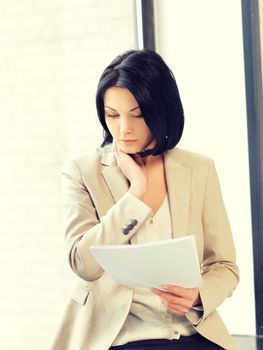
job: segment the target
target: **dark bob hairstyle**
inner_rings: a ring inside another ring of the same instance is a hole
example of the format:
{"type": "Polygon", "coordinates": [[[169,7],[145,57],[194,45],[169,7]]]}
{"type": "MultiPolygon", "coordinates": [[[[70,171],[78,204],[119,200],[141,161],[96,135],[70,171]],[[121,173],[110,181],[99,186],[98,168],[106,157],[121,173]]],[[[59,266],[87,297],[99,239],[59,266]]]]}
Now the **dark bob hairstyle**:
{"type": "Polygon", "coordinates": [[[105,121],[104,100],[104,94],[107,89],[113,86],[127,88],[134,96],[138,104],[146,124],[157,141],[153,149],[141,153],[142,156],[160,154],[176,146],[182,135],[184,124],[184,112],[176,82],[173,74],[159,54],[154,51],[144,49],[142,50],[130,50],[116,57],[104,71],[101,76],[98,85],[96,97],[96,104],[98,116],[104,130],[104,140],[101,146],[103,147],[107,144],[112,143],[113,139],[108,129],[105,121]]]}

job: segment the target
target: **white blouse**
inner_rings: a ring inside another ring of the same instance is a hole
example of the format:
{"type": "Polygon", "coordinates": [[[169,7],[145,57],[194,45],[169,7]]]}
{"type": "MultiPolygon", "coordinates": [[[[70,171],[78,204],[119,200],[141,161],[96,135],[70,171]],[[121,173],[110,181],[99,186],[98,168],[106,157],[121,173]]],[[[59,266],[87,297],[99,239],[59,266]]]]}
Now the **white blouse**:
{"type": "MultiPolygon", "coordinates": [[[[129,314],[120,332],[111,346],[121,345],[128,342],[149,339],[179,339],[181,335],[186,336],[196,333],[191,323],[183,316],[181,317],[167,312],[159,297],[153,293],[147,288],[142,288],[136,287],[134,290],[133,298],[129,314]]],[[[146,223],[131,239],[131,244],[137,244],[164,240],[172,238],[172,230],[169,206],[167,195],[164,201],[158,210],[146,223]]]]}

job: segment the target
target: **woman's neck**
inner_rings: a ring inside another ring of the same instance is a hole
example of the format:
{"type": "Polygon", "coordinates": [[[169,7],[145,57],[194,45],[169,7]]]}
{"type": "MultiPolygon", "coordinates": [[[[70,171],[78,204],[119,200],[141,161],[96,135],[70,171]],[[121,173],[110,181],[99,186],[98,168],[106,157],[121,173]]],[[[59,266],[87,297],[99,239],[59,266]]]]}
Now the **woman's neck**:
{"type": "Polygon", "coordinates": [[[148,155],[150,156],[142,157],[142,159],[146,167],[151,167],[155,165],[161,163],[159,162],[163,160],[162,155],[158,155],[156,156],[148,155]]]}

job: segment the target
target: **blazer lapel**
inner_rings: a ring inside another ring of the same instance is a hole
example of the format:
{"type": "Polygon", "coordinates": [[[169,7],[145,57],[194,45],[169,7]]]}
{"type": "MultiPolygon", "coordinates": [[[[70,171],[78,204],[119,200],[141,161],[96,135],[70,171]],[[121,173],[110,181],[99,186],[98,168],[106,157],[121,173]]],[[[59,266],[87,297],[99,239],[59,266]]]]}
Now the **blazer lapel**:
{"type": "Polygon", "coordinates": [[[173,238],[186,235],[187,223],[190,201],[191,179],[191,169],[181,163],[177,159],[177,149],[166,152],[164,156],[164,160],[165,172],[168,190],[168,197],[170,209],[172,225],[172,230],[173,238]]]}
{"type": "Polygon", "coordinates": [[[124,175],[122,173],[118,167],[113,152],[109,151],[103,154],[101,162],[104,166],[102,169],[102,174],[112,196],[114,201],[116,202],[128,191],[129,187],[128,181],[124,175]]]}
{"type": "MultiPolygon", "coordinates": [[[[191,169],[183,164],[186,162],[178,156],[177,148],[164,153],[164,163],[166,179],[168,191],[168,196],[172,225],[172,233],[174,238],[186,235],[187,224],[190,201],[191,179],[191,169]]],[[[102,169],[102,174],[114,201],[116,202],[129,190],[129,183],[118,167],[112,151],[106,146],[103,154],[101,162],[104,165],[102,169]]]]}

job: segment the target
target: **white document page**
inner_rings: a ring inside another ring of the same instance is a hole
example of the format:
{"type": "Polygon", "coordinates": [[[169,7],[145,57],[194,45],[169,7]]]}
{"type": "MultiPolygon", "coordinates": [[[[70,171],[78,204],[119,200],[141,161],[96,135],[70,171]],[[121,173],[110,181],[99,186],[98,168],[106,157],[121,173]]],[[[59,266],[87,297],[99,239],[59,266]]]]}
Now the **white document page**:
{"type": "Polygon", "coordinates": [[[193,288],[201,285],[202,281],[195,239],[195,236],[185,236],[180,238],[143,244],[127,245],[95,245],[90,247],[91,251],[100,265],[117,283],[149,288],[153,287],[160,288],[162,284],[173,284],[188,288],[193,288]]]}

